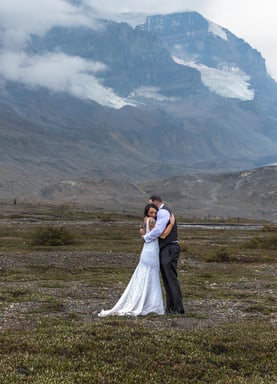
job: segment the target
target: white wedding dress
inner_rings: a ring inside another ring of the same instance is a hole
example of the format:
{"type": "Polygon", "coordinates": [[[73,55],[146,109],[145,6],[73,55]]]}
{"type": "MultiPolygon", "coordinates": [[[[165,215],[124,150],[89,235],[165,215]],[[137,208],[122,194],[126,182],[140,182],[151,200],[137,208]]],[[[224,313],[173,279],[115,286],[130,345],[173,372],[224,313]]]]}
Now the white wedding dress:
{"type": "MultiPolygon", "coordinates": [[[[151,313],[160,315],[164,314],[163,300],[159,272],[159,246],[158,239],[149,243],[144,243],[139,262],[125,290],[120,298],[113,308],[109,310],[102,310],[98,315],[99,317],[114,316],[131,316],[146,315],[151,313]]],[[[146,221],[146,231],[149,232],[149,220],[146,221]]]]}

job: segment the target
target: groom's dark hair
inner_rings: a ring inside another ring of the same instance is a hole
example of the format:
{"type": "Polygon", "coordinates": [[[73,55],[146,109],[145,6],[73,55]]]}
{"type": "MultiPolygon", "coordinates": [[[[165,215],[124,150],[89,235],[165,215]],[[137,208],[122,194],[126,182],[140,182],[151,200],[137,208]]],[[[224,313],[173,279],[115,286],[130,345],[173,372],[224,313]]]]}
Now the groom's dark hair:
{"type": "Polygon", "coordinates": [[[162,203],[162,198],[158,195],[151,195],[149,198],[149,200],[154,201],[152,202],[157,201],[161,203],[162,203]]]}

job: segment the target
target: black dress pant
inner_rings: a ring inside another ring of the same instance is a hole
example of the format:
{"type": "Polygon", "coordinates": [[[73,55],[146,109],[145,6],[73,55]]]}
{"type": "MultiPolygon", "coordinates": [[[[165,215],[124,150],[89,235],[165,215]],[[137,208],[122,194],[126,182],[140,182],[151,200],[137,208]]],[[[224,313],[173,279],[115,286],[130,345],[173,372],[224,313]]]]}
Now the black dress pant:
{"type": "Polygon", "coordinates": [[[160,249],[160,264],[161,274],[163,281],[165,289],[166,295],[166,313],[184,313],[184,311],[182,295],[177,275],[177,267],[178,261],[180,254],[180,247],[178,243],[171,243],[160,249]]]}

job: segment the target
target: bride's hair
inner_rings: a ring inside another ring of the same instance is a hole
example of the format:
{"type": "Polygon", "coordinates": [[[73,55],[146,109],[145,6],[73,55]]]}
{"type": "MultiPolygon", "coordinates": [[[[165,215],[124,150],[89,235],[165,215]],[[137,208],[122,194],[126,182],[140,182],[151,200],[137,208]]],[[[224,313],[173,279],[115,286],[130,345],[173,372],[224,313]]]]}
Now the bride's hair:
{"type": "Polygon", "coordinates": [[[144,215],[145,217],[148,216],[148,212],[150,208],[154,208],[154,209],[158,210],[158,208],[154,203],[150,203],[146,205],[144,209],[144,215]]]}

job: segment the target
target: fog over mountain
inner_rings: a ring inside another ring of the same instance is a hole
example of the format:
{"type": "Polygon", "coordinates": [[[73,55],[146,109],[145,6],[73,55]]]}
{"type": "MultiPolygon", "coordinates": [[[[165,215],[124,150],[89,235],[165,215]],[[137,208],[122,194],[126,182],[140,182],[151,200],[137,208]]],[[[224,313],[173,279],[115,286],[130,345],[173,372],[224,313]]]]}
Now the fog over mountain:
{"type": "MultiPolygon", "coordinates": [[[[259,177],[259,193],[253,207],[255,217],[256,203],[264,206],[257,209],[257,216],[274,217],[274,205],[276,201],[277,183],[265,181],[273,176],[275,167],[266,165],[277,163],[277,83],[267,74],[263,57],[257,50],[231,32],[205,19],[197,11],[165,15],[153,15],[135,27],[125,23],[101,19],[89,14],[83,19],[79,14],[77,25],[60,25],[31,35],[18,50],[10,48],[4,38],[0,42],[0,147],[1,177],[0,198],[34,199],[74,201],[82,196],[82,203],[96,201],[98,207],[107,203],[105,198],[112,193],[110,209],[119,205],[123,210],[122,196],[129,195],[133,189],[142,193],[136,197],[145,199],[147,192],[154,189],[163,190],[162,185],[173,183],[172,195],[167,194],[169,200],[176,196],[184,211],[186,191],[190,188],[186,180],[196,174],[204,178],[219,177],[216,191],[225,191],[229,173],[237,178],[246,170],[259,177]],[[99,192],[96,186],[107,181],[111,191],[99,192]],[[264,185],[271,189],[262,191],[264,185]],[[176,185],[179,193],[173,191],[176,185]]],[[[207,208],[196,199],[189,207],[195,212],[194,204],[224,215],[224,209],[216,209],[216,203],[223,197],[210,198],[215,184],[204,183],[206,192],[199,195],[193,190],[194,198],[207,199],[207,208]]],[[[244,213],[251,216],[250,188],[240,204],[248,206],[244,213]]],[[[232,203],[225,213],[232,216],[232,208],[239,210],[232,198],[232,203]]],[[[242,193],[236,195],[239,207],[242,193]]],[[[193,183],[196,189],[201,184],[193,183]]],[[[250,182],[256,183],[254,176],[250,182]]]]}

